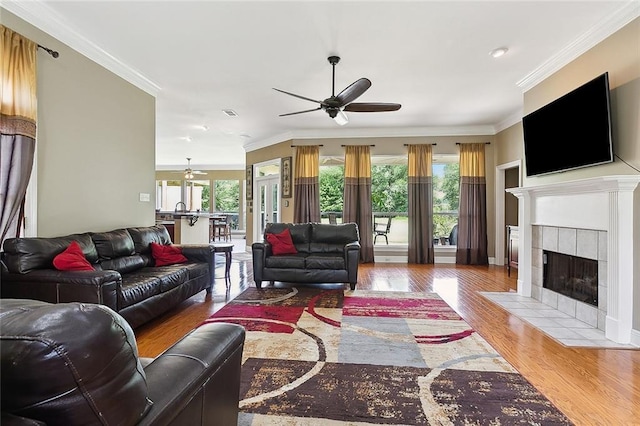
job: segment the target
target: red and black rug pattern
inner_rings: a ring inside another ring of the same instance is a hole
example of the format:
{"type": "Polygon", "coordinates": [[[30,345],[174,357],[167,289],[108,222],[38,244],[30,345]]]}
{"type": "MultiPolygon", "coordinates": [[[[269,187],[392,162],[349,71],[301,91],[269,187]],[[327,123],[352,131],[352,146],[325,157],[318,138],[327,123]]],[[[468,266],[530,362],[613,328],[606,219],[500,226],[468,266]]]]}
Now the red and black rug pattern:
{"type": "Polygon", "coordinates": [[[406,425],[571,425],[570,421],[476,333],[435,293],[422,293],[330,290],[301,286],[296,288],[280,288],[248,289],[213,315],[207,322],[221,321],[242,324],[247,330],[243,359],[239,425],[354,425],[377,424],[406,425]]]}

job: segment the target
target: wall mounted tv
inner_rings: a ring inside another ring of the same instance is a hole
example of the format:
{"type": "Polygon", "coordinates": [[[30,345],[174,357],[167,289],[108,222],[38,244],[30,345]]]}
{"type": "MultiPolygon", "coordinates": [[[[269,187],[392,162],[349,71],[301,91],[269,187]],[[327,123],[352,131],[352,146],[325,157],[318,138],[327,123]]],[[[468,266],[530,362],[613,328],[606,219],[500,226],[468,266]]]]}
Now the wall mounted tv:
{"type": "Polygon", "coordinates": [[[612,162],[613,156],[611,129],[611,115],[608,73],[604,73],[552,102],[523,117],[524,151],[527,176],[535,176],[612,162]]]}

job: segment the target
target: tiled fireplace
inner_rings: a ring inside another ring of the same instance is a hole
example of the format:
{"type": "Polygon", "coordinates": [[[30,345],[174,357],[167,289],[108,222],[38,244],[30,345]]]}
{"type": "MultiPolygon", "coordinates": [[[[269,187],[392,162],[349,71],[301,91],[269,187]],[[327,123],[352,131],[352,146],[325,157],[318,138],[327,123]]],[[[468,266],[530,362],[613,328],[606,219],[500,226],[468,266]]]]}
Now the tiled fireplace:
{"type": "MultiPolygon", "coordinates": [[[[531,297],[603,330],[607,338],[618,343],[631,343],[640,347],[640,327],[634,328],[634,309],[640,316],[640,247],[634,245],[634,231],[636,240],[640,238],[640,194],[633,196],[640,181],[638,176],[608,176],[537,186],[515,188],[506,190],[519,198],[519,250],[518,293],[523,296],[531,297]],[[581,302],[543,287],[543,255],[545,250],[596,260],[598,264],[597,306],[581,302]]],[[[640,324],[640,317],[635,323],[640,324]]]]}
{"type": "Polygon", "coordinates": [[[555,308],[592,326],[605,331],[607,308],[607,232],[605,231],[547,226],[532,225],[531,297],[555,308]],[[579,259],[589,259],[597,262],[597,306],[587,303],[548,288],[544,288],[543,283],[544,258],[554,253],[575,257],[579,259]]]}

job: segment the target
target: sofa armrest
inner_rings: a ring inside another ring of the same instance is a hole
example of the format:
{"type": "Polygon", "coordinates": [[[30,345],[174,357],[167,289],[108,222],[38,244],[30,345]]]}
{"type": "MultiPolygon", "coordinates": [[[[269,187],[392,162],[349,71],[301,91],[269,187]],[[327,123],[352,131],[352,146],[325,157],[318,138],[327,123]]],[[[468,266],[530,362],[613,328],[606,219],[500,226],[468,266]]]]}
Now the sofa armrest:
{"type": "Polygon", "coordinates": [[[0,287],[0,297],[5,298],[34,299],[54,303],[76,302],[93,303],[105,305],[117,311],[117,289],[122,285],[122,278],[119,272],[112,270],[78,271],[60,271],[51,269],[49,270],[34,270],[24,274],[11,273],[3,271],[0,287]]]}
{"type": "Polygon", "coordinates": [[[208,291],[213,288],[215,280],[215,255],[214,248],[208,244],[176,244],[176,246],[181,248],[183,254],[189,261],[200,262],[204,262],[209,265],[210,273],[210,283],[207,290],[208,291]]]}
{"type": "Polygon", "coordinates": [[[348,276],[348,280],[351,285],[352,290],[357,282],[358,267],[360,259],[360,250],[361,246],[359,242],[355,241],[345,245],[345,262],[347,269],[348,276]]]}
{"type": "Polygon", "coordinates": [[[253,274],[255,283],[257,284],[259,288],[263,280],[263,270],[265,266],[266,262],[266,258],[271,255],[271,245],[267,242],[254,242],[252,245],[253,269],[253,274]]]}
{"type": "Polygon", "coordinates": [[[227,323],[209,323],[198,327],[152,361],[145,369],[149,394],[149,398],[153,401],[153,406],[138,425],[237,425],[242,355],[246,329],[239,325],[227,323]]]}

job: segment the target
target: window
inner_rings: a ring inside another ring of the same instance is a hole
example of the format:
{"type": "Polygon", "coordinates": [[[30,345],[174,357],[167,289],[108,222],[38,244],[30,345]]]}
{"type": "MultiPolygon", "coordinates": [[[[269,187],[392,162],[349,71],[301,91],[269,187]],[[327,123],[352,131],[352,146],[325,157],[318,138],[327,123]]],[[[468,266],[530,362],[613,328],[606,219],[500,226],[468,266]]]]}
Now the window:
{"type": "Polygon", "coordinates": [[[240,187],[241,181],[237,180],[216,180],[214,184],[215,201],[214,208],[215,211],[227,214],[230,220],[231,229],[238,229],[239,225],[238,221],[240,208],[240,187]]]}
{"type": "Polygon", "coordinates": [[[371,190],[372,196],[372,207],[374,223],[381,223],[385,228],[390,216],[391,225],[385,239],[377,238],[377,243],[386,242],[390,244],[408,245],[408,168],[406,156],[391,157],[387,156],[372,156],[372,186],[371,190]]]}
{"type": "MultiPolygon", "coordinates": [[[[406,156],[371,156],[372,166],[372,209],[375,222],[384,222],[386,217],[392,216],[392,223],[388,236],[389,244],[404,245],[408,244],[408,169],[406,156]]],[[[433,182],[434,244],[439,245],[455,243],[448,240],[453,228],[458,223],[459,189],[459,155],[433,155],[433,182]]],[[[343,159],[336,157],[322,157],[320,169],[320,204],[322,221],[328,223],[330,216],[336,215],[339,223],[343,213],[344,172],[343,159]]]]}
{"type": "Polygon", "coordinates": [[[182,199],[181,192],[182,184],[182,180],[173,180],[169,181],[164,180],[160,181],[156,181],[156,209],[160,211],[174,211],[175,207],[182,199]]]}
{"type": "Polygon", "coordinates": [[[433,202],[434,224],[434,244],[455,244],[455,241],[449,241],[449,237],[453,228],[458,222],[459,194],[459,161],[458,156],[434,156],[433,167],[433,202]]]}
{"type": "Polygon", "coordinates": [[[320,166],[319,185],[321,218],[322,222],[329,223],[329,217],[336,217],[337,222],[341,222],[343,210],[344,184],[344,165],[328,165],[326,166],[320,166]]]}

